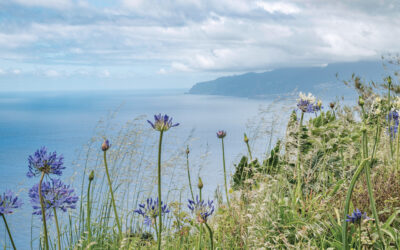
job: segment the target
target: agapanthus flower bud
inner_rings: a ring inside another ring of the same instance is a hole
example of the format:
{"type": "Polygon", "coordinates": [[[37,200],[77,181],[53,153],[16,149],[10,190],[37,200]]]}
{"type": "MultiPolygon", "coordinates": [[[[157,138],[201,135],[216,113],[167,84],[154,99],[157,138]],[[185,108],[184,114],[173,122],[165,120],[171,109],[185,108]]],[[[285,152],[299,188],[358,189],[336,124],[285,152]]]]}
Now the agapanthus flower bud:
{"type": "Polygon", "coordinates": [[[188,156],[190,152],[189,147],[190,146],[187,146],[186,153],[188,156]]]}
{"type": "Polygon", "coordinates": [[[358,101],[358,105],[362,107],[362,105],[363,107],[365,103],[363,98],[360,96],[358,101]]]}
{"type": "Polygon", "coordinates": [[[335,103],[333,102],[330,103],[330,107],[332,110],[335,106],[335,103]]]}
{"type": "Polygon", "coordinates": [[[89,175],[89,181],[93,181],[94,177],[94,171],[92,170],[89,175]]]}
{"type": "Polygon", "coordinates": [[[200,177],[199,176],[198,188],[201,189],[203,188],[203,183],[200,177]]]}
{"type": "Polygon", "coordinates": [[[110,144],[108,139],[105,139],[104,142],[103,142],[101,147],[102,151],[107,151],[111,146],[111,144],[110,144]]]}
{"type": "Polygon", "coordinates": [[[244,135],[244,142],[247,143],[249,142],[249,138],[247,136],[245,132],[244,135]]]}
{"type": "Polygon", "coordinates": [[[166,114],[164,115],[158,114],[160,115],[154,115],[154,119],[155,119],[154,123],[149,120],[147,120],[148,122],[152,127],[154,129],[161,132],[162,131],[166,131],[173,127],[175,127],[179,125],[179,123],[173,124],[172,121],[172,117],[170,117],[167,115],[166,114]]]}
{"type": "Polygon", "coordinates": [[[221,130],[216,133],[218,138],[223,139],[226,135],[226,131],[222,130],[221,130]]]}

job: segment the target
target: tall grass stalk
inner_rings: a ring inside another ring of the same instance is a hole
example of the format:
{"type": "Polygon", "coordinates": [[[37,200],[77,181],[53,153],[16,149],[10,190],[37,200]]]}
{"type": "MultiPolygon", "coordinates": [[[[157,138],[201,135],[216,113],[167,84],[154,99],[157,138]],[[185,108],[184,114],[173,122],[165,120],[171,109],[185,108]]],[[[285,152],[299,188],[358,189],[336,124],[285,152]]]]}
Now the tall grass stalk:
{"type": "Polygon", "coordinates": [[[42,184],[45,174],[45,172],[42,172],[41,177],[39,183],[38,189],[40,202],[41,206],[42,216],[44,232],[44,238],[45,250],[49,250],[48,235],[47,228],[45,211],[43,195],[42,194],[42,184]]]}
{"type": "Polygon", "coordinates": [[[3,213],[2,216],[2,217],[7,231],[12,245],[14,250],[16,250],[16,248],[11,232],[8,225],[5,217],[3,213]]]}
{"type": "Polygon", "coordinates": [[[107,178],[109,186],[110,196],[111,194],[111,200],[114,212],[114,214],[118,229],[119,233],[119,237],[121,240],[122,235],[122,231],[118,215],[115,202],[112,186],[112,184],[109,173],[107,161],[107,154],[105,150],[104,153],[104,162],[106,173],[107,178]]]}

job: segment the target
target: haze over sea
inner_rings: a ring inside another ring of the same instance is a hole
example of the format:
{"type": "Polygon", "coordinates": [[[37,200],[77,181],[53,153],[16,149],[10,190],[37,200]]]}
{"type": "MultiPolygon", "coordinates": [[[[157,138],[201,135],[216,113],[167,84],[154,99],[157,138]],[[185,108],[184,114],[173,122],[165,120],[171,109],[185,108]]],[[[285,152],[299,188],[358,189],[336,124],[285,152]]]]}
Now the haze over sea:
{"type": "MultiPolygon", "coordinates": [[[[180,122],[180,127],[169,130],[164,140],[166,144],[177,141],[179,144],[172,150],[182,150],[186,139],[190,136],[199,139],[190,141],[191,155],[193,166],[203,165],[200,174],[205,184],[205,192],[211,196],[216,188],[217,183],[223,183],[223,178],[220,154],[220,142],[216,137],[216,131],[222,129],[227,130],[228,134],[226,138],[226,155],[230,173],[232,173],[233,162],[238,160],[239,153],[246,154],[246,148],[243,142],[243,133],[247,132],[246,127],[248,120],[256,118],[260,107],[269,105],[272,101],[215,96],[185,95],[186,90],[132,91],[82,92],[17,92],[0,94],[0,166],[0,190],[10,189],[19,190],[20,195],[24,202],[23,209],[9,219],[13,229],[18,232],[15,236],[17,242],[30,242],[30,229],[27,222],[31,220],[31,207],[27,193],[29,189],[37,180],[27,178],[28,165],[27,160],[28,156],[41,146],[46,146],[51,151],[56,151],[64,155],[66,170],[62,178],[67,180],[74,170],[72,166],[83,146],[95,135],[95,128],[99,120],[107,118],[109,113],[118,110],[114,119],[115,124],[122,124],[143,114],[143,124],[147,124],[146,119],[152,119],[153,115],[160,112],[173,116],[175,122],[180,122]],[[199,164],[200,156],[209,150],[208,158],[199,164]]],[[[192,168],[194,183],[197,183],[197,176],[200,170],[192,168]]],[[[264,146],[261,150],[266,150],[267,141],[263,141],[264,146]]],[[[79,191],[79,184],[74,187],[79,191]]],[[[5,230],[1,223],[0,230],[5,230]]],[[[286,111],[283,115],[288,116],[286,111]]]]}

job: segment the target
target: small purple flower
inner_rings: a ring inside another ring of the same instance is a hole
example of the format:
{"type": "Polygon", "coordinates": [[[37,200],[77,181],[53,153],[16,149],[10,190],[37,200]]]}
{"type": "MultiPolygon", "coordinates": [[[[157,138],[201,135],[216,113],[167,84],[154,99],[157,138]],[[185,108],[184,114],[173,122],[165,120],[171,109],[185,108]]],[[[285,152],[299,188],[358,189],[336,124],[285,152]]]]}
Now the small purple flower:
{"type": "Polygon", "coordinates": [[[388,131],[389,136],[390,134],[391,139],[394,139],[398,131],[399,123],[399,113],[395,110],[391,110],[393,111],[390,111],[387,117],[387,120],[389,124],[388,131]]]}
{"type": "MultiPolygon", "coordinates": [[[[139,214],[143,216],[144,218],[144,223],[148,226],[152,226],[155,222],[156,218],[157,218],[159,213],[158,202],[158,198],[154,200],[152,198],[148,198],[146,202],[146,204],[139,204],[139,209],[134,210],[134,212],[139,214]]],[[[170,212],[165,203],[164,206],[162,200],[161,202],[161,211],[162,215],[163,215],[170,212]]]]}
{"type": "Polygon", "coordinates": [[[204,200],[199,200],[199,198],[196,194],[196,199],[195,201],[188,199],[188,207],[196,216],[198,222],[201,223],[206,223],[208,218],[208,217],[212,215],[215,209],[213,204],[213,200],[208,200],[207,204],[204,200]]]}
{"type": "Polygon", "coordinates": [[[222,130],[221,130],[216,133],[218,138],[223,139],[226,135],[227,134],[226,131],[222,130]]]}
{"type": "Polygon", "coordinates": [[[101,147],[102,151],[107,151],[111,146],[111,145],[108,139],[105,139],[104,142],[103,142],[101,147]]]}
{"type": "Polygon", "coordinates": [[[63,165],[63,156],[57,156],[56,152],[51,153],[51,152],[48,153],[46,147],[43,147],[38,150],[32,155],[31,154],[28,158],[29,166],[28,164],[29,170],[26,177],[30,177],[29,178],[37,175],[43,172],[46,174],[54,174],[60,176],[62,175],[62,170],[66,168],[63,165]]]}
{"type": "Polygon", "coordinates": [[[23,204],[21,200],[16,196],[14,194],[11,190],[7,190],[2,194],[4,195],[0,195],[0,215],[11,214],[14,212],[14,209],[20,208],[23,204]]]}
{"type": "MultiPolygon", "coordinates": [[[[69,209],[76,209],[76,204],[79,199],[74,193],[74,189],[69,186],[64,184],[61,180],[55,179],[51,179],[51,181],[42,183],[42,193],[45,206],[46,218],[51,218],[53,215],[53,208],[63,210],[61,211],[65,212],[69,209]]],[[[41,215],[41,207],[38,188],[39,188],[39,184],[35,184],[29,191],[29,196],[31,199],[31,203],[34,210],[33,214],[37,215],[41,215]]]]}
{"type": "Polygon", "coordinates": [[[366,212],[363,214],[360,210],[356,208],[351,215],[347,215],[348,219],[346,219],[347,222],[356,223],[361,223],[361,219],[367,220],[365,219],[372,219],[367,216],[366,212]]]}
{"type": "Polygon", "coordinates": [[[152,127],[154,129],[161,132],[162,131],[166,131],[173,127],[175,127],[179,125],[179,123],[172,124],[172,117],[170,117],[167,115],[166,114],[164,115],[158,114],[160,115],[154,115],[154,119],[155,119],[154,123],[149,120],[147,120],[148,122],[152,127]]]}

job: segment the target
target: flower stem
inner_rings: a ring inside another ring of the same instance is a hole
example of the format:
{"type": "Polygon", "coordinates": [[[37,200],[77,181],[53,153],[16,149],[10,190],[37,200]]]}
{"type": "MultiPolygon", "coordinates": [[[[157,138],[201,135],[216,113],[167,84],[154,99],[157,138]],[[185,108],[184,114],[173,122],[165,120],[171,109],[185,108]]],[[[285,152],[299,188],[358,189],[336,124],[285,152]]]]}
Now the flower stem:
{"type": "MultiPolygon", "coordinates": [[[[376,228],[378,232],[379,237],[383,245],[385,246],[385,243],[381,230],[380,231],[379,219],[376,208],[374,196],[372,188],[371,179],[371,175],[370,171],[371,163],[370,165],[366,167],[366,172],[365,170],[367,185],[368,193],[369,195],[370,205],[375,221],[376,228]]],[[[367,138],[366,131],[363,131],[364,144],[365,152],[365,156],[368,157],[368,153],[367,138]]],[[[379,140],[378,139],[378,135],[380,132],[380,127],[381,126],[377,125],[376,132],[376,136],[375,141],[379,140]]],[[[371,161],[372,163],[372,158],[371,161]]]]}
{"type": "Polygon", "coordinates": [[[160,250],[161,248],[162,230],[162,210],[161,199],[162,195],[161,190],[162,192],[161,185],[161,154],[162,146],[163,130],[161,130],[160,133],[159,143],[158,156],[158,197],[159,217],[159,227],[158,244],[158,249],[160,250]]]}
{"type": "MultiPolygon", "coordinates": [[[[201,223],[200,224],[200,230],[198,244],[198,249],[200,250],[201,248],[201,243],[202,237],[203,227],[201,223]]],[[[199,191],[200,201],[202,201],[202,191],[199,187],[199,191]]]]}
{"type": "Polygon", "coordinates": [[[192,200],[194,200],[194,196],[192,188],[190,173],[189,164],[189,154],[186,154],[186,158],[187,162],[186,161],[187,168],[188,178],[190,190],[192,198],[192,200]]]}
{"type": "Polygon", "coordinates": [[[108,181],[111,197],[114,212],[116,223],[117,221],[117,225],[119,232],[119,236],[121,239],[122,233],[122,232],[116,207],[115,202],[114,196],[112,188],[112,185],[108,169],[106,154],[106,151],[104,151],[104,161],[106,173],[108,181]]]}
{"type": "Polygon", "coordinates": [[[56,209],[54,206],[53,208],[55,220],[57,231],[58,248],[58,250],[61,250],[61,246],[60,233],[59,225],[57,216],[56,209]]]}
{"type": "Polygon", "coordinates": [[[91,184],[92,180],[89,180],[87,195],[87,224],[88,238],[88,242],[90,245],[91,237],[91,225],[90,227],[91,221],[91,217],[90,219],[91,214],[91,210],[90,195],[91,184]]]}
{"type": "Polygon", "coordinates": [[[16,250],[15,244],[12,237],[11,232],[9,228],[5,217],[3,213],[2,216],[2,217],[6,228],[9,235],[10,240],[12,244],[14,250],[16,250]]]}
{"type": "Polygon", "coordinates": [[[249,142],[246,142],[247,147],[249,155],[250,161],[251,163],[252,161],[252,155],[250,147],[249,142]]]}
{"type": "Polygon", "coordinates": [[[49,249],[48,238],[47,228],[45,211],[43,195],[42,194],[42,183],[45,175],[45,171],[44,173],[43,171],[39,182],[38,190],[39,192],[39,196],[41,207],[42,215],[44,230],[44,235],[45,249],[47,250],[49,249]]]}
{"type": "Polygon", "coordinates": [[[302,176],[301,169],[301,137],[303,120],[304,116],[304,112],[302,112],[300,122],[298,136],[298,143],[297,147],[298,147],[297,166],[297,179],[296,194],[296,198],[301,198],[302,194],[301,188],[302,184],[301,181],[302,176]]]}
{"type": "Polygon", "coordinates": [[[228,205],[229,209],[230,207],[230,203],[229,201],[228,190],[226,176],[226,170],[225,161],[224,144],[224,140],[225,139],[221,138],[222,142],[222,149],[223,163],[224,177],[224,181],[226,196],[227,201],[228,205]]]}
{"type": "Polygon", "coordinates": [[[359,223],[359,245],[358,249],[362,249],[361,240],[361,220],[359,223]]]}
{"type": "Polygon", "coordinates": [[[210,238],[210,246],[211,250],[212,250],[214,249],[213,244],[213,233],[211,229],[207,223],[205,221],[205,224],[209,232],[210,238]]]}
{"type": "MultiPolygon", "coordinates": [[[[349,210],[352,193],[355,185],[358,179],[365,167],[368,161],[370,161],[370,158],[367,158],[362,161],[356,170],[353,176],[348,189],[345,203],[344,216],[344,218],[349,214],[349,210]]],[[[343,249],[348,249],[347,236],[347,222],[346,219],[345,218],[343,222],[342,227],[342,235],[343,249]]]]}
{"type": "Polygon", "coordinates": [[[399,124],[397,132],[397,144],[396,151],[397,149],[396,156],[396,172],[400,171],[399,170],[399,154],[400,138],[400,124],[399,124]]]}

